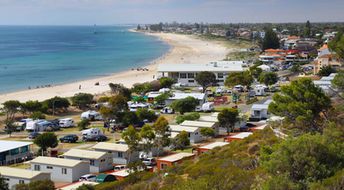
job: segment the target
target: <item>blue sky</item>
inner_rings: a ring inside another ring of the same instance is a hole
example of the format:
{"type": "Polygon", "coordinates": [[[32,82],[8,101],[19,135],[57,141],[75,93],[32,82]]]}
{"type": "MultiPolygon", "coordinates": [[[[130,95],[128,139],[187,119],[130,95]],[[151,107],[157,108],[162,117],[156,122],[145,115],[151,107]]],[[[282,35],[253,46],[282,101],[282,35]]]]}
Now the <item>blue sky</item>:
{"type": "Polygon", "coordinates": [[[110,24],[141,23],[155,23],[160,21],[167,22],[177,21],[180,22],[200,22],[219,23],[224,22],[228,23],[247,22],[304,22],[309,19],[311,22],[344,21],[344,0],[0,0],[0,25],[69,25],[110,24]]]}

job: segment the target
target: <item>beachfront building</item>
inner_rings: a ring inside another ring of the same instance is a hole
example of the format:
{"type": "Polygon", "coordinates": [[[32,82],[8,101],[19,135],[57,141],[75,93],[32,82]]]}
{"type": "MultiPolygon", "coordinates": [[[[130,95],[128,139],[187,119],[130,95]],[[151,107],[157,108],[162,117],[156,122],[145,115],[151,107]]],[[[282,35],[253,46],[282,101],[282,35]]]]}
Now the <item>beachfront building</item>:
{"type": "Polygon", "coordinates": [[[198,155],[199,155],[213,149],[217,147],[221,147],[230,144],[227,142],[214,142],[209,144],[208,144],[197,148],[197,151],[198,155]]]}
{"type": "Polygon", "coordinates": [[[82,161],[78,160],[65,159],[61,158],[47,157],[40,156],[30,161],[32,171],[41,171],[46,173],[50,173],[51,177],[51,180],[55,182],[73,182],[78,181],[79,178],[84,175],[89,173],[89,162],[82,161]]]}
{"type": "Polygon", "coordinates": [[[112,156],[110,153],[95,151],[76,149],[70,149],[70,150],[63,154],[64,158],[69,159],[85,161],[89,162],[90,172],[93,173],[98,173],[106,171],[113,169],[112,161],[112,156]]]}
{"type": "Polygon", "coordinates": [[[32,154],[31,150],[32,142],[9,141],[5,141],[1,140],[0,143],[0,166],[3,165],[8,165],[22,162],[31,159],[33,154],[32,154]]]}
{"type": "Polygon", "coordinates": [[[0,167],[0,173],[3,178],[4,178],[10,189],[14,189],[16,184],[27,184],[34,181],[43,180],[50,180],[50,174],[48,173],[41,172],[15,168],[5,167],[0,167]]]}
{"type": "Polygon", "coordinates": [[[214,61],[216,62],[211,62],[207,64],[160,64],[158,67],[158,75],[162,77],[169,77],[177,80],[177,82],[183,85],[188,86],[198,86],[198,85],[195,79],[196,75],[201,72],[205,71],[209,71],[214,73],[216,77],[218,85],[223,86],[225,79],[229,73],[236,72],[240,72],[244,71],[244,67],[245,63],[242,61],[214,61]]]}
{"type": "Polygon", "coordinates": [[[178,100],[183,99],[188,97],[192,97],[198,100],[199,102],[199,106],[201,106],[205,103],[207,99],[207,95],[204,93],[189,93],[179,92],[175,92],[166,100],[165,101],[165,105],[170,105],[176,100],[178,100]]]}
{"type": "Polygon", "coordinates": [[[176,137],[180,132],[184,131],[188,133],[188,137],[190,141],[190,143],[197,143],[202,141],[203,139],[203,138],[200,132],[200,128],[198,127],[194,127],[178,125],[170,125],[171,137],[172,138],[176,137]]]}
{"type": "Polygon", "coordinates": [[[205,128],[210,128],[214,130],[215,134],[216,137],[219,133],[219,125],[215,122],[199,121],[192,121],[186,120],[179,125],[184,126],[190,127],[205,128]]]}
{"type": "Polygon", "coordinates": [[[161,158],[157,160],[157,166],[158,170],[162,170],[168,167],[170,167],[181,163],[185,160],[194,158],[195,154],[190,153],[186,153],[182,152],[184,153],[178,153],[161,158]]]}
{"type": "Polygon", "coordinates": [[[129,148],[127,144],[108,143],[104,142],[101,142],[92,147],[95,151],[106,152],[112,154],[113,164],[116,165],[125,165],[139,160],[139,152],[136,151],[131,153],[129,159],[129,148]]]}

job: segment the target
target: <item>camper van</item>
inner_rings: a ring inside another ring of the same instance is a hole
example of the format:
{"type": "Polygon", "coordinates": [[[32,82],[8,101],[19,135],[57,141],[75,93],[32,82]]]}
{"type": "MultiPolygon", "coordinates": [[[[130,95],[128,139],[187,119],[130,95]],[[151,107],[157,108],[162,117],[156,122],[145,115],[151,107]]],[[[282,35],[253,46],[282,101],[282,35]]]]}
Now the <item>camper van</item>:
{"type": "Polygon", "coordinates": [[[128,104],[129,108],[129,111],[134,112],[135,112],[139,109],[148,109],[149,107],[149,105],[144,103],[131,103],[133,104],[128,104]]]}
{"type": "Polygon", "coordinates": [[[99,113],[95,111],[89,110],[90,111],[83,112],[81,115],[81,119],[96,120],[102,120],[102,118],[100,114],[101,113],[99,113]]]}
{"type": "Polygon", "coordinates": [[[210,112],[214,110],[214,103],[212,102],[207,102],[203,104],[201,108],[201,111],[206,112],[210,112]]]}
{"type": "Polygon", "coordinates": [[[59,126],[62,128],[66,128],[75,126],[74,125],[74,120],[70,118],[63,118],[65,119],[60,119],[59,122],[59,126]]]}
{"type": "Polygon", "coordinates": [[[26,131],[35,132],[45,131],[50,130],[55,130],[57,129],[52,123],[45,120],[36,120],[34,121],[30,121],[26,123],[26,131]]]}
{"type": "Polygon", "coordinates": [[[98,128],[89,128],[91,129],[87,129],[82,131],[82,135],[83,139],[88,139],[86,138],[91,137],[101,135],[103,134],[101,130],[98,128]]]}

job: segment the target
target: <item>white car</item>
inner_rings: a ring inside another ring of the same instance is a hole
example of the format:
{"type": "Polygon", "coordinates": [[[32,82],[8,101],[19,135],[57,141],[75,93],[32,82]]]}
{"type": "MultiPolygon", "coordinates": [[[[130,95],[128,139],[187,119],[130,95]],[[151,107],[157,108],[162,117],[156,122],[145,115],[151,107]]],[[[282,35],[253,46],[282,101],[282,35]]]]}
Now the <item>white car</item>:
{"type": "Polygon", "coordinates": [[[96,180],[96,175],[92,174],[88,174],[81,176],[79,179],[79,181],[90,181],[95,182],[96,180]]]}
{"type": "Polygon", "coordinates": [[[127,168],[126,165],[117,165],[115,166],[114,167],[114,171],[118,171],[123,170],[127,168]]]}

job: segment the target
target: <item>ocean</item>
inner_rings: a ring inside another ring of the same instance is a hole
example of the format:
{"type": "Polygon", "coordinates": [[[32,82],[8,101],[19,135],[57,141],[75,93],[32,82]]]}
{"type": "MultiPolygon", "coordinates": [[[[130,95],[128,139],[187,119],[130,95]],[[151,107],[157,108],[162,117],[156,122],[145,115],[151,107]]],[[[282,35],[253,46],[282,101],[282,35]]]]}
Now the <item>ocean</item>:
{"type": "Polygon", "coordinates": [[[153,60],[161,56],[169,50],[169,45],[155,37],[149,36],[140,33],[128,32],[129,26],[0,26],[0,93],[4,93],[33,88],[40,86],[61,84],[71,82],[108,75],[117,72],[128,70],[132,68],[143,67],[153,60]]]}

